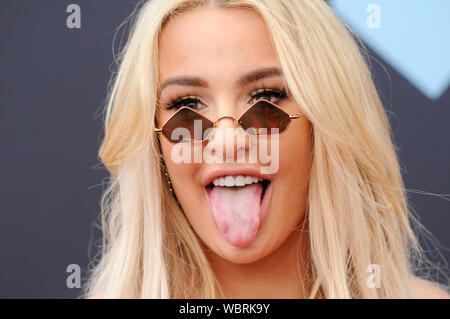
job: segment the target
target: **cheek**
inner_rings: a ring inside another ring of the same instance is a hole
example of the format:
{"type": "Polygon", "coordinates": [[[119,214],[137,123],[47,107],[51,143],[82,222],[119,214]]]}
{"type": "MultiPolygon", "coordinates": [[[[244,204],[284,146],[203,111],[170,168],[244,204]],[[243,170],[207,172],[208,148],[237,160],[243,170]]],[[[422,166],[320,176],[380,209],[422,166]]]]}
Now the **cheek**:
{"type": "Polygon", "coordinates": [[[309,180],[309,174],[311,166],[312,145],[311,138],[312,136],[311,125],[308,120],[305,119],[291,126],[291,131],[281,140],[280,147],[280,161],[284,170],[284,173],[292,174],[297,178],[296,182],[302,184],[309,180]]]}
{"type": "Polygon", "coordinates": [[[177,163],[171,158],[173,145],[162,139],[161,142],[162,153],[169,173],[171,182],[177,198],[181,205],[188,221],[195,230],[211,229],[211,225],[208,224],[208,218],[206,209],[203,209],[207,203],[204,201],[205,197],[205,189],[201,185],[199,178],[199,173],[202,164],[194,163],[177,163]]]}
{"type": "Polygon", "coordinates": [[[173,145],[164,139],[161,142],[162,154],[167,167],[169,173],[170,179],[176,192],[177,198],[189,196],[192,197],[191,194],[196,191],[192,186],[199,186],[196,183],[196,179],[197,173],[199,169],[199,165],[194,163],[187,163],[175,161],[172,157],[172,152],[174,149],[174,145],[173,145]]]}
{"type": "Polygon", "coordinates": [[[310,139],[311,135],[307,125],[296,130],[292,130],[292,134],[288,136],[280,142],[280,168],[277,177],[283,179],[284,187],[291,187],[291,190],[301,188],[309,183],[309,176],[311,165],[311,143],[310,139]]]}
{"type": "Polygon", "coordinates": [[[303,219],[306,209],[307,203],[311,164],[311,157],[310,126],[307,122],[300,125],[291,127],[289,133],[284,135],[280,140],[279,157],[279,169],[274,182],[273,197],[275,206],[274,209],[274,223],[284,228],[295,227],[303,219]]]}

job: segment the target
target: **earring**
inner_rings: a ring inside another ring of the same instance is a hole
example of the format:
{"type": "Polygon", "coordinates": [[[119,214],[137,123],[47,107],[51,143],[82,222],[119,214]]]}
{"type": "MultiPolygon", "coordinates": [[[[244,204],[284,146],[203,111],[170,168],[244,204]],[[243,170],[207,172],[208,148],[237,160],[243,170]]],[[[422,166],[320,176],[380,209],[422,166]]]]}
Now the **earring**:
{"type": "Polygon", "coordinates": [[[171,181],[167,171],[167,168],[164,161],[162,157],[160,157],[161,161],[161,165],[162,171],[165,176],[167,184],[168,184],[169,190],[172,194],[173,192],[173,190],[171,181]]]}
{"type": "Polygon", "coordinates": [[[183,211],[182,207],[176,196],[175,192],[173,190],[172,184],[170,178],[168,174],[167,168],[164,161],[163,157],[162,156],[160,157],[161,163],[161,168],[164,175],[166,179],[170,193],[172,194],[177,204],[182,211],[183,211]]]}

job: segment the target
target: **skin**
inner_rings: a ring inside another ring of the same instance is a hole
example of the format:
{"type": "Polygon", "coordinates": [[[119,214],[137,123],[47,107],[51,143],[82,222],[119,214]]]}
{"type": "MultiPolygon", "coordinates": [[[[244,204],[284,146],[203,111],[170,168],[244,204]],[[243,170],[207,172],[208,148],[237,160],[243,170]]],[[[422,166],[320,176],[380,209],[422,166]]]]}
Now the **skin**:
{"type": "MultiPolygon", "coordinates": [[[[211,164],[207,163],[175,163],[170,155],[174,145],[161,136],[162,151],[175,192],[190,224],[204,246],[205,251],[222,289],[222,297],[231,298],[299,298],[306,297],[302,288],[303,266],[307,257],[307,232],[300,231],[306,213],[311,156],[311,124],[304,116],[291,122],[288,130],[279,138],[279,170],[271,176],[272,192],[268,212],[254,241],[246,247],[236,247],[226,241],[214,222],[209,201],[202,180],[206,172],[214,168],[248,167],[259,169],[260,163],[211,164]]],[[[254,101],[247,95],[261,88],[278,89],[284,84],[282,76],[273,75],[241,86],[236,83],[241,75],[263,68],[280,66],[263,19],[256,12],[246,9],[225,9],[205,7],[183,13],[169,20],[162,29],[159,56],[159,84],[171,78],[182,76],[193,76],[202,78],[209,87],[200,87],[189,85],[169,85],[159,92],[160,105],[164,105],[175,98],[192,95],[201,99],[199,111],[211,120],[225,114],[238,118],[254,101]]],[[[277,104],[291,114],[299,112],[299,105],[289,96],[277,104]]],[[[169,110],[159,107],[157,111],[157,121],[163,124],[177,110],[169,110]]],[[[203,143],[203,147],[215,148],[219,138],[226,138],[225,134],[218,135],[203,143]]],[[[236,126],[230,119],[218,122],[219,129],[236,126]]],[[[245,149],[248,153],[248,143],[245,149]]]]}

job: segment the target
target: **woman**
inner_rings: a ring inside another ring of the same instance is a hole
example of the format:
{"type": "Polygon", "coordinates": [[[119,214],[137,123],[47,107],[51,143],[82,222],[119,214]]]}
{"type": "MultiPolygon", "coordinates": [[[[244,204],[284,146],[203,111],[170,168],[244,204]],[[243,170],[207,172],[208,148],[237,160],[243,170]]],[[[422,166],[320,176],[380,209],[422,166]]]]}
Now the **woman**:
{"type": "Polygon", "coordinates": [[[365,63],[354,40],[324,1],[267,0],[193,1],[171,0],[152,0],[141,8],[122,53],[120,67],[111,90],[105,118],[105,134],[99,157],[112,175],[102,202],[104,237],[102,257],[91,276],[86,295],[105,298],[373,298],[446,297],[445,291],[413,276],[412,256],[420,250],[410,226],[407,201],[388,122],[365,63]]]}

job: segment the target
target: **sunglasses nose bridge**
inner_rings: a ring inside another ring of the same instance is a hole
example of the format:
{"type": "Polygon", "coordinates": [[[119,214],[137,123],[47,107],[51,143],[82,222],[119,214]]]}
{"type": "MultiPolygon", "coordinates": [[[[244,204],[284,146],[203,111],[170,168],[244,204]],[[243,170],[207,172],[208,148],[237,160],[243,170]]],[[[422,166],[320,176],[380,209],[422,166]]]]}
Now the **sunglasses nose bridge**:
{"type": "MultiPolygon", "coordinates": [[[[220,116],[212,122],[212,127],[213,131],[219,128],[217,125],[219,122],[223,120],[228,119],[232,121],[234,125],[231,127],[230,127],[226,125],[220,127],[221,129],[225,129],[226,130],[228,128],[234,129],[243,130],[243,128],[240,123],[240,119],[238,119],[230,115],[223,115],[221,116],[220,116]]],[[[208,138],[212,138],[212,137],[217,134],[214,133],[210,133],[206,135],[208,135],[208,138]]],[[[235,133],[237,132],[235,131],[234,131],[235,133]]]]}
{"type": "Polygon", "coordinates": [[[217,127],[217,123],[222,120],[225,119],[229,119],[233,121],[233,122],[238,124],[239,126],[239,120],[232,116],[228,115],[223,115],[217,118],[217,119],[213,121],[213,127],[215,128],[217,127]]]}

